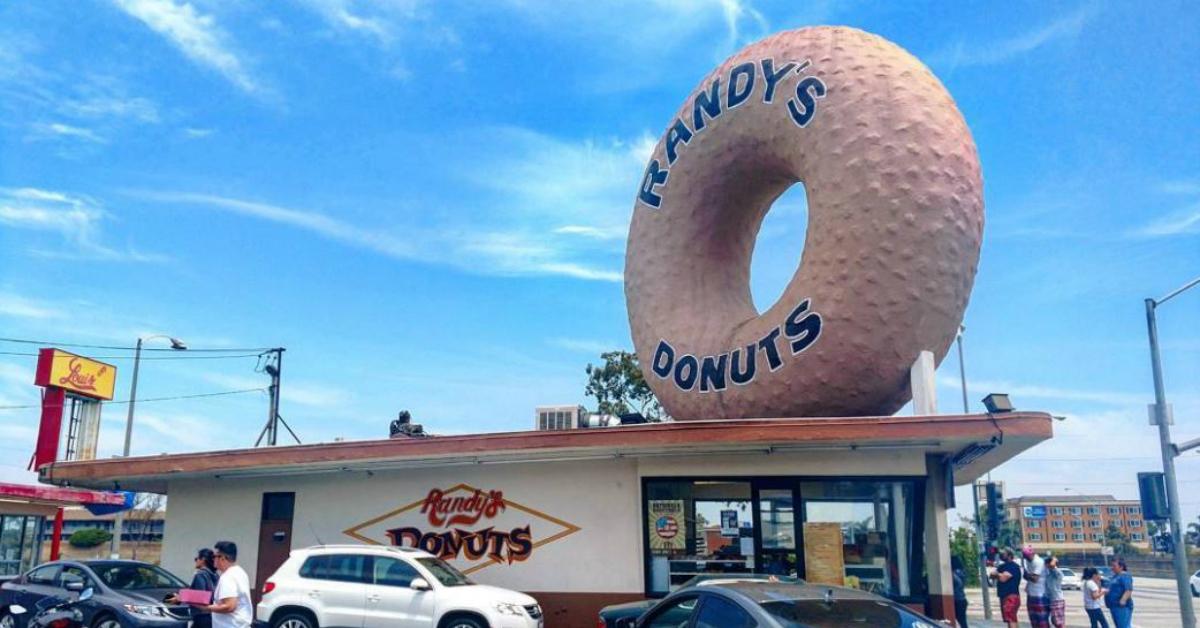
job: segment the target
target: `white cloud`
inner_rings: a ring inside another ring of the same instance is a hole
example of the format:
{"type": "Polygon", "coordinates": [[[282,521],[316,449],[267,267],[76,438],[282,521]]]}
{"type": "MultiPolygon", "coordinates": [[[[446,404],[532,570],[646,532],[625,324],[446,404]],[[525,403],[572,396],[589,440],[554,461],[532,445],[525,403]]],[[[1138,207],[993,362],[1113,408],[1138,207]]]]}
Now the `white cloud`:
{"type": "MultiPolygon", "coordinates": [[[[39,302],[11,293],[0,292],[0,315],[17,318],[36,320],[54,320],[66,318],[62,308],[39,302]]],[[[0,377],[6,377],[10,374],[0,369],[0,377]]],[[[0,367],[6,367],[10,365],[0,365],[0,367]]]]}
{"type": "Polygon", "coordinates": [[[75,99],[64,100],[59,109],[63,114],[79,118],[126,118],[148,124],[154,124],[160,121],[157,105],[148,99],[139,97],[122,97],[110,93],[93,95],[75,99]]]}
{"type": "Polygon", "coordinates": [[[1195,196],[1200,196],[1200,180],[1176,180],[1162,183],[1159,187],[1160,191],[1167,194],[1195,196]]]}
{"type": "Polygon", "coordinates": [[[946,65],[952,70],[960,67],[993,65],[1003,63],[1057,41],[1074,37],[1081,33],[1086,23],[1091,19],[1093,12],[1091,7],[1085,6],[1065,16],[1004,40],[986,42],[974,41],[970,43],[959,41],[954,45],[927,56],[926,61],[931,65],[946,65]]]}
{"type": "Polygon", "coordinates": [[[159,262],[165,260],[162,256],[144,253],[129,249],[123,251],[112,248],[100,243],[100,224],[108,216],[97,201],[91,197],[33,188],[0,188],[0,225],[18,229],[57,232],[71,248],[65,251],[49,251],[36,248],[31,249],[35,254],[45,257],[69,259],[84,259],[116,261],[159,262]]]}
{"type": "Polygon", "coordinates": [[[1165,237],[1200,234],[1200,202],[1188,208],[1159,218],[1133,232],[1133,236],[1149,238],[1165,237]]]}
{"type": "Polygon", "coordinates": [[[347,245],[400,260],[451,266],[475,274],[502,276],[557,276],[612,283],[622,282],[623,248],[638,182],[656,140],[644,132],[634,140],[564,140],[519,127],[470,129],[476,148],[476,167],[449,171],[450,185],[461,185],[463,202],[443,213],[414,215],[402,199],[377,198],[367,201],[367,208],[356,208],[356,215],[369,215],[368,208],[381,216],[375,225],[368,219],[347,220],[324,208],[298,208],[276,203],[184,190],[126,190],[132,197],[164,204],[202,207],[286,225],[347,245]]]}
{"type": "Polygon", "coordinates": [[[184,129],[184,136],[190,139],[201,139],[209,137],[215,132],[213,129],[205,128],[193,128],[189,127],[184,129]]]}
{"type": "Polygon", "coordinates": [[[113,0],[119,8],[142,22],[169,41],[193,62],[215,70],[236,86],[248,93],[260,93],[262,89],[246,70],[241,60],[229,46],[227,34],[220,28],[213,16],[202,14],[188,2],[178,4],[172,0],[113,0]]]}
{"type": "Polygon", "coordinates": [[[547,342],[551,345],[568,351],[593,354],[598,357],[602,353],[617,350],[622,350],[626,349],[618,344],[601,341],[587,339],[569,338],[558,337],[560,338],[551,338],[547,342]]]}
{"type": "Polygon", "coordinates": [[[46,138],[56,138],[77,139],[98,144],[103,144],[108,142],[91,129],[55,122],[57,123],[39,123],[32,125],[36,136],[46,138]]]}

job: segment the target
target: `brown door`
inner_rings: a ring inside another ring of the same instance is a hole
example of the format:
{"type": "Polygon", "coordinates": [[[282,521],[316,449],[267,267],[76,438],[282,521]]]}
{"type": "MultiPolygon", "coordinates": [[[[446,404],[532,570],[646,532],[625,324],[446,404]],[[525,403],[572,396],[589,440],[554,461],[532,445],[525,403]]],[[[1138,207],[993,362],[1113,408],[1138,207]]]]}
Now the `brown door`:
{"type": "Polygon", "coordinates": [[[260,599],[260,593],[265,582],[288,558],[291,548],[293,518],[295,494],[291,492],[285,493],[263,493],[255,588],[253,596],[256,604],[260,599]]]}

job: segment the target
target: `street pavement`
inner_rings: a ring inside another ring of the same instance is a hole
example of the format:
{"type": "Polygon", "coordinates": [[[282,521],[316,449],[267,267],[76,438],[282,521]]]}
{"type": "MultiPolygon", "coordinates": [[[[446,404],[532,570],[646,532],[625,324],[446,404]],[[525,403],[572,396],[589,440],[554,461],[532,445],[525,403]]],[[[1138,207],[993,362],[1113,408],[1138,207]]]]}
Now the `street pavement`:
{"type": "MultiPolygon", "coordinates": [[[[1132,624],[1136,628],[1175,628],[1181,626],[1177,590],[1172,580],[1155,578],[1140,578],[1135,575],[1133,600],[1135,605],[1132,624]]],[[[968,619],[971,628],[1001,628],[1005,625],[1000,620],[1000,612],[993,587],[991,594],[993,621],[984,621],[980,588],[968,588],[966,592],[969,600],[968,619]]],[[[1089,627],[1089,622],[1083,608],[1081,591],[1066,591],[1067,610],[1065,623],[1069,627],[1089,627]]],[[[1021,626],[1029,626],[1028,617],[1023,598],[1020,612],[1021,626]]],[[[1200,606],[1200,599],[1193,598],[1196,606],[1200,606]]],[[[1106,616],[1111,627],[1112,621],[1106,610],[1106,616]]]]}

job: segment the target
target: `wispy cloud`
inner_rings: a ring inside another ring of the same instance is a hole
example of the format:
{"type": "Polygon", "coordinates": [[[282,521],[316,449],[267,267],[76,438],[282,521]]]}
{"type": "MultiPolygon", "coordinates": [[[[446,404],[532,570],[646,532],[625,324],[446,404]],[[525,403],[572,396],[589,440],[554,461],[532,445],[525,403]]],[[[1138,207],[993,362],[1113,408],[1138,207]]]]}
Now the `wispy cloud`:
{"type": "Polygon", "coordinates": [[[202,139],[211,136],[214,132],[214,130],[209,128],[194,128],[190,127],[184,129],[184,136],[190,139],[202,139]]]}
{"type": "Polygon", "coordinates": [[[1200,234],[1200,202],[1187,208],[1157,219],[1134,231],[1133,235],[1146,238],[1153,238],[1200,234]]]}
{"type": "Polygon", "coordinates": [[[357,226],[319,212],[290,208],[272,204],[208,194],[166,191],[130,190],[129,194],[136,198],[163,203],[197,205],[287,225],[311,232],[342,243],[401,259],[412,259],[418,256],[407,240],[387,234],[381,230],[357,226]]]}
{"type": "Polygon", "coordinates": [[[617,350],[626,349],[619,344],[587,339],[558,337],[547,340],[548,344],[555,347],[574,352],[593,354],[598,357],[602,353],[617,350]]]}
{"type": "MultiPolygon", "coordinates": [[[[55,320],[65,318],[65,314],[62,308],[32,300],[19,295],[0,291],[0,315],[17,318],[37,320],[55,320]]],[[[12,374],[0,367],[0,379],[12,374]]]]}
{"type": "MultiPolygon", "coordinates": [[[[644,133],[633,140],[567,140],[516,127],[469,129],[476,146],[477,167],[445,173],[449,184],[461,186],[460,203],[454,210],[433,215],[408,211],[399,199],[378,198],[355,210],[358,216],[377,212],[380,220],[342,218],[333,208],[300,208],[271,202],[184,190],[126,190],[127,195],[162,204],[197,206],[286,225],[347,245],[401,260],[450,266],[475,274],[498,276],[554,276],[613,283],[622,281],[623,248],[633,204],[632,197],[654,140],[644,133]]],[[[449,145],[440,141],[429,149],[432,156],[449,145]]]]}
{"type": "Polygon", "coordinates": [[[32,126],[36,137],[45,138],[74,139],[81,140],[98,144],[103,144],[108,141],[90,129],[56,122],[54,123],[39,123],[32,126]]]}
{"type": "Polygon", "coordinates": [[[1094,13],[1094,9],[1088,5],[1069,14],[1009,38],[996,41],[971,41],[961,40],[952,45],[925,57],[928,64],[936,66],[945,66],[951,71],[960,67],[993,65],[1003,63],[1043,47],[1051,43],[1079,35],[1094,13]]]}
{"type": "Polygon", "coordinates": [[[140,21],[165,38],[193,62],[216,71],[235,86],[248,93],[262,93],[262,88],[250,75],[240,58],[231,48],[228,36],[212,15],[202,14],[192,5],[186,2],[178,4],[172,0],[114,0],[119,8],[140,21]]]}
{"type": "Polygon", "coordinates": [[[101,224],[108,216],[97,201],[91,197],[33,188],[0,188],[0,224],[10,228],[57,233],[72,247],[68,250],[47,250],[34,247],[30,250],[41,256],[62,258],[144,262],[159,262],[165,260],[164,256],[136,251],[131,248],[119,250],[101,243],[101,224]]]}

